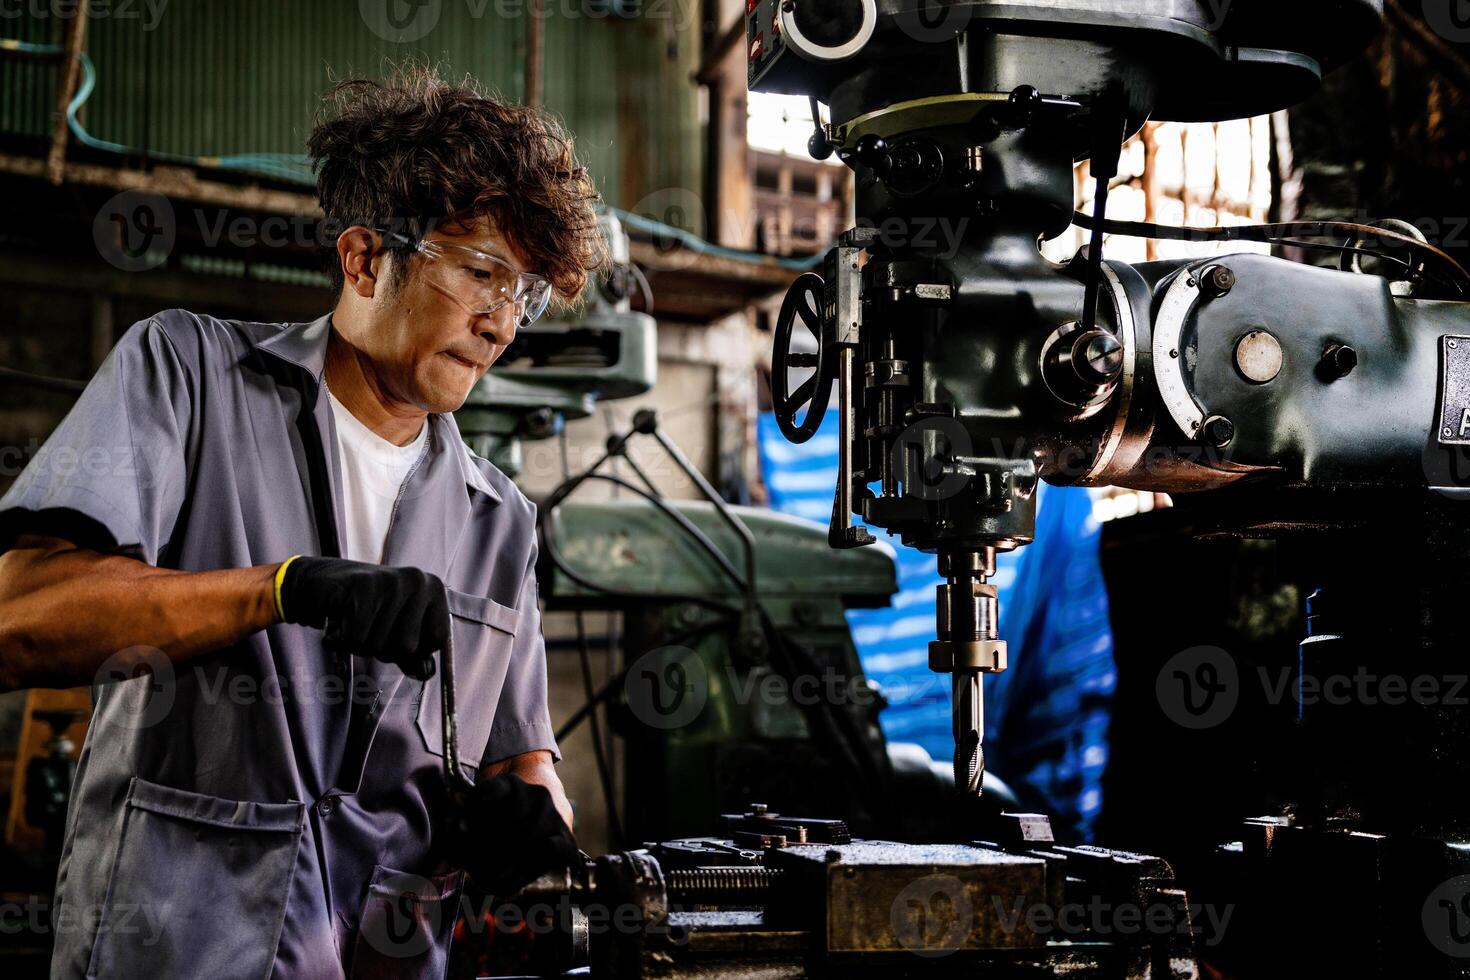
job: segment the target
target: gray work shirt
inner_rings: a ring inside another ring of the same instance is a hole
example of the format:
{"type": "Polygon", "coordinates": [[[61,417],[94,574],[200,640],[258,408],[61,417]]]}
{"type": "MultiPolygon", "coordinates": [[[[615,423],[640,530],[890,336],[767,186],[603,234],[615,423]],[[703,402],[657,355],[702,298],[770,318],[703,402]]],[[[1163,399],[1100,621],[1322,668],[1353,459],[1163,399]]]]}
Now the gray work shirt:
{"type": "MultiPolygon", "coordinates": [[[[443,977],[461,880],[435,834],[446,807],[438,676],[422,684],[389,665],[324,652],[319,631],[284,623],[254,634],[231,649],[175,667],[157,651],[123,651],[103,671],[142,660],[155,671],[101,687],[73,789],[55,907],[53,977],[246,978],[443,977]]],[[[295,554],[336,555],[343,536],[335,429],[321,382],[330,318],[290,325],[224,321],[173,309],[131,328],[0,505],[0,519],[23,530],[36,513],[56,509],[78,512],[103,526],[119,548],[159,567],[196,571],[277,563],[295,554]]],[[[535,579],[535,508],[502,473],[467,450],[450,415],[432,415],[426,454],[404,483],[386,541],[385,564],[418,567],[444,579],[452,612],[461,759],[470,775],[482,765],[534,750],[556,751],[547,708],[545,662],[535,579]]]]}

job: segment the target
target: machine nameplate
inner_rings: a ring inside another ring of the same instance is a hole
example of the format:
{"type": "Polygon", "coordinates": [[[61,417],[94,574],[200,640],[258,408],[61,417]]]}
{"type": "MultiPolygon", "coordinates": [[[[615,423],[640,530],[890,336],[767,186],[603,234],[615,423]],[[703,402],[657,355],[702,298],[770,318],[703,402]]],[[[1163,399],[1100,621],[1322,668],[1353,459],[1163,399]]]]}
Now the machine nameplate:
{"type": "Polygon", "coordinates": [[[1441,338],[1442,383],[1440,388],[1438,440],[1441,445],[1470,445],[1470,336],[1446,336],[1441,338]]]}

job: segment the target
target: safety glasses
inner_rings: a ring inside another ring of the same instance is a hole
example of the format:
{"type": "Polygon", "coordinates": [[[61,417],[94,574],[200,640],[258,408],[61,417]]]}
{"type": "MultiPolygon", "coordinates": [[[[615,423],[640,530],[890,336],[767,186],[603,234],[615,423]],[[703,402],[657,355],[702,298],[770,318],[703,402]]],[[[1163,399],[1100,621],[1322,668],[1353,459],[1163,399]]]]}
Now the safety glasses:
{"type": "Polygon", "coordinates": [[[547,310],[552,292],[550,280],[538,275],[519,271],[502,259],[468,246],[434,240],[419,240],[414,250],[426,258],[425,273],[432,283],[475,315],[491,315],[508,304],[514,303],[518,326],[526,326],[538,319],[547,310]]]}

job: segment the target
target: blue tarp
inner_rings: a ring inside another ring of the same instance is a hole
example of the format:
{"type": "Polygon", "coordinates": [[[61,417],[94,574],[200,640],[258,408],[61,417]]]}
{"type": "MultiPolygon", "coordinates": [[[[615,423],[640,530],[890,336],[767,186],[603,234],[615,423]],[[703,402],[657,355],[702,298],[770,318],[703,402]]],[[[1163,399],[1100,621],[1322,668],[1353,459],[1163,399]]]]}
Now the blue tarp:
{"type": "MultiPolygon", "coordinates": [[[[1043,487],[1035,543],[1018,552],[999,555],[994,583],[999,592],[1001,637],[1008,641],[1010,670],[985,678],[986,764],[1016,790],[1025,804],[1053,813],[1060,833],[1088,841],[1101,807],[1101,778],[1107,759],[1107,731],[1116,676],[1106,594],[1098,557],[1099,532],[1089,493],[1084,489],[1043,487]]],[[[948,676],[928,671],[927,646],[935,631],[935,586],[941,582],[935,557],[907,547],[876,527],[873,533],[896,549],[900,590],[889,608],[849,611],[848,618],[866,673],[880,684],[889,703],[880,719],[889,740],[920,743],[935,758],[948,762],[953,750],[948,676]]],[[[829,412],[813,440],[798,446],[784,440],[770,412],[759,418],[759,440],[764,482],[775,510],[827,524],[831,513],[838,453],[836,412],[829,412]]]]}

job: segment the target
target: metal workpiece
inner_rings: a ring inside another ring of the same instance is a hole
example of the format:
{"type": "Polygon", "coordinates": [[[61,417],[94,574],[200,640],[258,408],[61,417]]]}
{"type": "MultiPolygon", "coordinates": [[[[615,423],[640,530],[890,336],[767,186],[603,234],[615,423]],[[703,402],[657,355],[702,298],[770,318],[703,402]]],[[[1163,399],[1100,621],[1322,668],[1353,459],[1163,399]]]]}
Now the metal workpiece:
{"type": "MultiPolygon", "coordinates": [[[[709,977],[820,978],[915,976],[1083,977],[1089,980],[1181,980],[1199,975],[1189,944],[1189,900],[1166,861],[1149,855],[1059,844],[1043,814],[1001,814],[976,829],[985,841],[921,844],[869,839],[770,844],[748,849],[729,837],[675,839],[596,859],[572,875],[547,877],[508,904],[570,906],[576,915],[558,917],[554,933],[536,936],[531,951],[540,958],[522,965],[565,970],[590,962],[593,978],[627,980],[709,977]],[[1157,930],[1119,929],[1106,916],[1134,909],[1172,917],[1157,930]]],[[[785,817],[779,819],[816,828],[836,821],[785,817]]],[[[759,819],[751,812],[732,819],[759,819]]]]}

